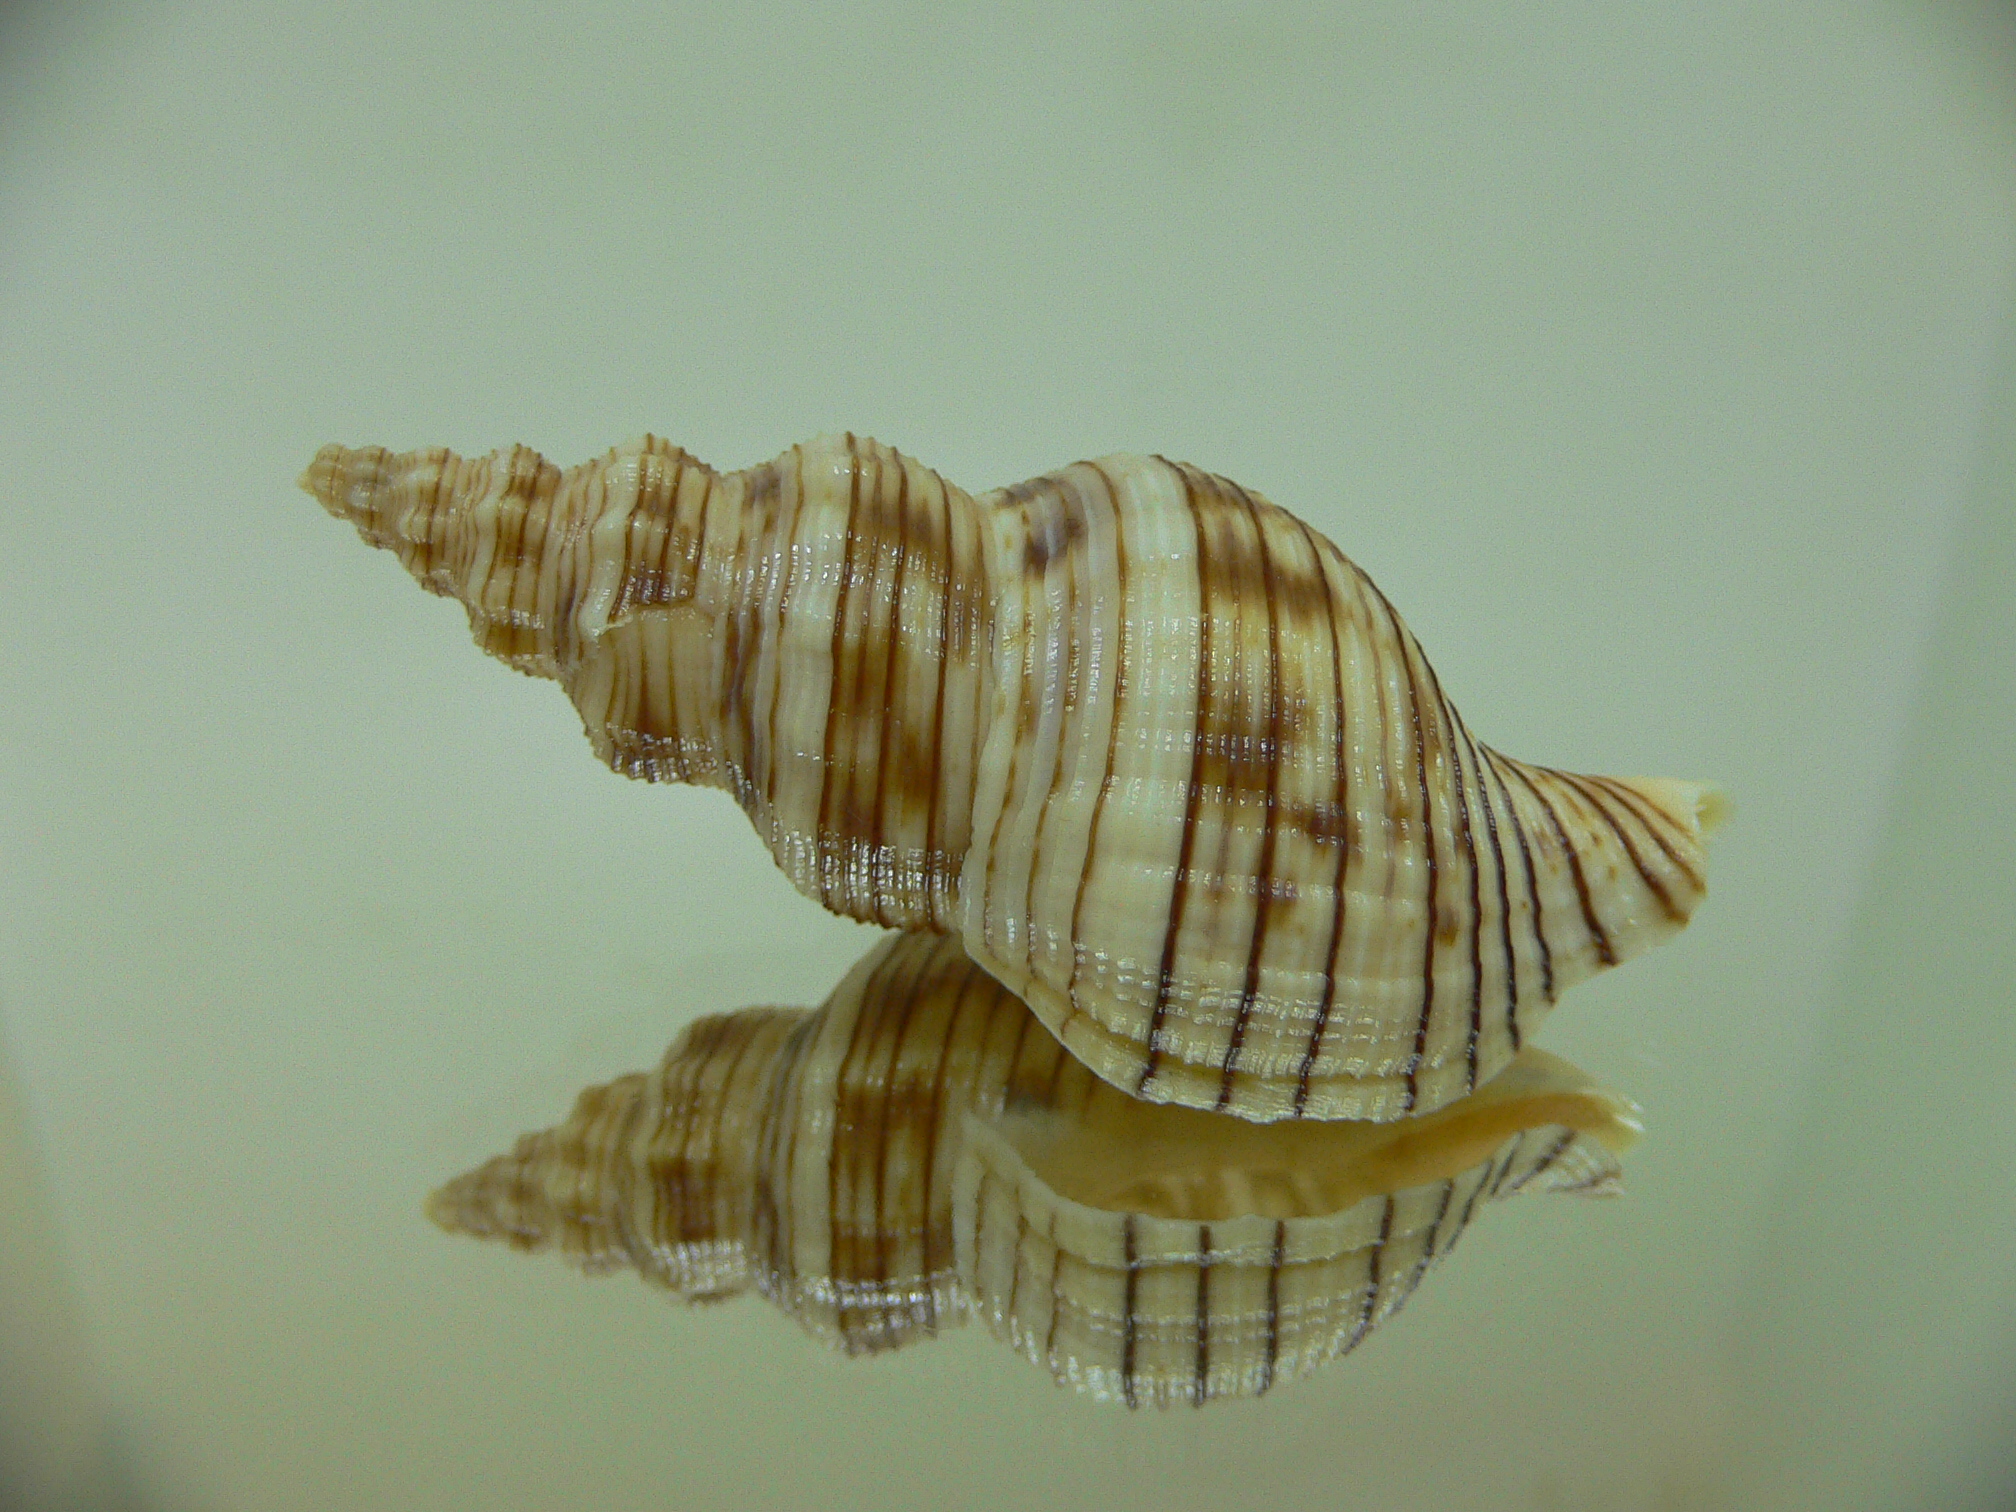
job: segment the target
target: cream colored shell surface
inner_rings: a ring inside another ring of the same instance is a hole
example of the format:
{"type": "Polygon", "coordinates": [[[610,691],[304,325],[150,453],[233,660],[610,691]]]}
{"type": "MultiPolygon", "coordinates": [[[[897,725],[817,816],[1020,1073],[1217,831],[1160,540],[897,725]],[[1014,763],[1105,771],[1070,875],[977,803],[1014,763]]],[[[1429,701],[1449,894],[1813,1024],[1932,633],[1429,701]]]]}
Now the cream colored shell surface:
{"type": "Polygon", "coordinates": [[[631,776],[717,785],[735,794],[793,883],[834,910],[890,926],[949,931],[1099,1075],[1130,1094],[1246,1116],[1399,1119],[1462,1097],[1508,1063],[1563,988],[1679,930],[1703,895],[1712,791],[1692,783],[1584,777],[1519,763],[1472,739],[1392,605],[1334,545],[1293,516],[1232,482],[1155,457],[1111,456],[974,498],[894,450],[848,435],[818,439],[743,473],[721,474],[651,437],[564,473],[523,447],[468,461],[443,451],[323,450],[303,484],[434,590],[464,602],[479,644],[519,668],[563,683],[602,759],[631,776]]]}
{"type": "Polygon", "coordinates": [[[584,1091],[570,1119],[441,1188],[429,1211],[447,1229],[563,1253],[593,1272],[626,1267],[694,1301],[756,1288],[816,1335],[854,1354],[903,1346],[974,1314],[1062,1383],[1134,1406],[1257,1394],[1350,1349],[1399,1306],[1489,1199],[1521,1190],[1615,1191],[1616,1155],[1636,1133],[1634,1109],[1563,1063],[1530,1048],[1486,1088],[1434,1114],[1396,1123],[1257,1123],[1132,1099],[1093,1077],[950,937],[908,933],[878,944],[817,1012],[753,1009],[698,1021],[671,1047],[659,1069],[584,1091]]]}

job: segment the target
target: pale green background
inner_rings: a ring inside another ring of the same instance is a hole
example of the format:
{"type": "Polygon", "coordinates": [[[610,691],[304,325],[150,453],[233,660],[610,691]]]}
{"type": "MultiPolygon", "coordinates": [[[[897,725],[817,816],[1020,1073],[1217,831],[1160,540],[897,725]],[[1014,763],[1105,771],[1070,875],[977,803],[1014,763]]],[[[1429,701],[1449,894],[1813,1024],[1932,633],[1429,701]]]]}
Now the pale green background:
{"type": "Polygon", "coordinates": [[[0,1504],[164,1509],[851,1506],[1648,1509],[2004,1506],[2016,1483],[2016,711],[2016,38],[2003,5],[951,6],[41,5],[0,16],[0,1504]],[[838,427],[874,433],[976,490],[1114,449],[1158,450],[1233,476],[1311,518],[1400,604],[1475,730],[1514,755],[1590,769],[1718,778],[1737,800],[1705,909],[1681,940],[1568,998],[1545,1042],[1641,1099],[1650,1127],[1619,1204],[1524,1200],[1487,1212],[1452,1263],[1355,1356],[1261,1403],[1134,1417],[1069,1397],[976,1329],[873,1363],[836,1359],[758,1301],[689,1314],[643,1288],[440,1236],[418,1213],[429,1185],[559,1114],[580,1084],[650,1063],[691,1015],[754,1001],[815,1002],[871,938],[792,893],[724,796],[627,784],[594,763],[561,696],[480,658],[459,619],[292,487],[321,442],[536,446],[566,464],[650,428],[729,468],[838,427]]]}

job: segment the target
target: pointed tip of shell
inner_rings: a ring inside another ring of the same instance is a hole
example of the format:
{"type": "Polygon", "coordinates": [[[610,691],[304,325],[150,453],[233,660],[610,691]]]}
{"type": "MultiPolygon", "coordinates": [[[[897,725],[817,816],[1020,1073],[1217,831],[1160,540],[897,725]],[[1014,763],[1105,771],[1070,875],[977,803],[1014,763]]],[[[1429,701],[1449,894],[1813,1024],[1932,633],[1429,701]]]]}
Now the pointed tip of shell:
{"type": "MultiPolygon", "coordinates": [[[[1641,1141],[1645,1133],[1642,1108],[1631,1098],[1605,1090],[1611,1104],[1609,1121],[1585,1131],[1604,1146],[1612,1155],[1620,1157],[1627,1153],[1641,1141]]],[[[1621,1181],[1616,1190],[1621,1192],[1621,1181]]]]}
{"type": "Polygon", "coordinates": [[[497,1232],[499,1227],[488,1203],[484,1201],[485,1184],[481,1180],[488,1166],[458,1175],[429,1193],[423,1204],[423,1211],[428,1219],[444,1232],[487,1237],[497,1232]]]}
{"type": "Polygon", "coordinates": [[[349,514],[342,501],[346,490],[347,475],[351,472],[350,460],[353,455],[347,448],[332,443],[322,447],[308,466],[298,477],[297,486],[315,498],[332,514],[347,518],[349,514]]]}
{"type": "Polygon", "coordinates": [[[422,1207],[426,1217],[444,1232],[484,1239],[502,1239],[520,1248],[540,1248],[550,1238],[555,1215],[539,1200],[545,1195],[536,1184],[525,1180],[524,1163],[510,1155],[497,1157],[446,1182],[428,1195],[422,1207]]]}
{"type": "Polygon", "coordinates": [[[393,545],[390,521],[382,517],[394,499],[393,486],[406,466],[437,461],[434,454],[418,453],[399,456],[381,447],[347,448],[334,443],[323,446],[297,480],[298,486],[319,501],[331,515],[355,525],[373,546],[393,545]]]}
{"type": "Polygon", "coordinates": [[[462,1221],[463,1195],[460,1189],[466,1178],[458,1178],[428,1193],[423,1204],[423,1212],[432,1223],[445,1232],[458,1233],[466,1231],[462,1221]]]}
{"type": "Polygon", "coordinates": [[[1700,783],[1700,791],[1696,801],[1696,815],[1700,833],[1705,836],[1713,833],[1734,817],[1735,803],[1721,787],[1700,783]]]}
{"type": "Polygon", "coordinates": [[[1689,827],[1697,838],[1706,838],[1720,828],[1734,815],[1734,804],[1724,789],[1714,783],[1664,778],[1632,778],[1630,785],[1657,803],[1676,819],[1689,827]]]}

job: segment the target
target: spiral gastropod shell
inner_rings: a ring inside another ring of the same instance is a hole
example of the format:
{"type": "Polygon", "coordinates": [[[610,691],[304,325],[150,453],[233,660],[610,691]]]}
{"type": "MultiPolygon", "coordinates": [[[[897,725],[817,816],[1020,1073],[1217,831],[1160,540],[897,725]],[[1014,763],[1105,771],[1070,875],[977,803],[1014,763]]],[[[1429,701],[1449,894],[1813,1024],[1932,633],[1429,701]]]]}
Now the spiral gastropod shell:
{"type": "Polygon", "coordinates": [[[1487,1087],[1418,1120],[1267,1124],[1133,1099],[1092,1076],[949,936],[905,933],[879,943],[817,1011],[756,1008],[696,1021],[656,1068],[583,1092],[571,1117],[442,1187],[428,1206],[443,1228],[565,1254],[591,1272],[630,1267],[679,1296],[704,1301],[755,1288],[816,1335],[853,1354],[913,1343],[972,1314],[1063,1383],[1134,1406],[1258,1394],[1352,1348],[1402,1303],[1488,1200],[1522,1190],[1615,1191],[1618,1154],[1636,1134],[1635,1108],[1571,1067],[1529,1046],[1487,1087]]]}
{"type": "Polygon", "coordinates": [[[602,759],[631,776],[725,787],[742,804],[790,880],[833,910],[886,925],[950,933],[1097,1074],[1136,1096],[1267,1121],[1293,1117],[1393,1119],[1430,1111],[1478,1087],[1510,1062],[1562,989],[1683,927],[1705,892],[1704,831],[1720,810],[1713,790],[1691,782],[1582,776],[1519,763],[1472,739],[1392,605],[1334,545],[1292,515],[1230,481],[1158,457],[1112,456],[975,498],[892,449],[851,436],[820,438],[745,472],[722,474],[652,437],[564,473],[523,447],[468,461],[443,451],[324,448],[302,483],[434,591],[463,602],[479,645],[522,670],[561,682],[602,759]]]}

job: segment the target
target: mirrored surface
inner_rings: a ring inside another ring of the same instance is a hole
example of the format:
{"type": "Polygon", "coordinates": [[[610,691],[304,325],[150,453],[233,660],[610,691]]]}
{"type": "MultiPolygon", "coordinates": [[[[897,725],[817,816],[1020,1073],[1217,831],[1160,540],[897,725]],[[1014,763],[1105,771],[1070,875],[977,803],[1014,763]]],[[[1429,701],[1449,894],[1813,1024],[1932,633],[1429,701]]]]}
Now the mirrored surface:
{"type": "Polygon", "coordinates": [[[923,1341],[974,1316],[1065,1386],[1132,1407],[1261,1395],[1353,1349],[1397,1311],[1488,1202],[1530,1190],[1614,1196],[1621,1188],[1619,1157],[1641,1131],[1635,1106],[1559,1059],[1529,1046],[1485,1086],[1435,1112],[1396,1121],[1247,1121],[1232,1114],[1145,1102],[1095,1077],[947,934],[893,934],[860,961],[818,1010],[749,1009],[696,1021],[654,1069],[584,1090],[569,1117],[438,1188],[427,1211],[443,1230],[561,1254],[592,1274],[628,1268],[687,1302],[717,1302],[753,1289],[844,1354],[869,1355],[923,1341]]]}
{"type": "Polygon", "coordinates": [[[804,10],[140,7],[18,6],[0,21],[0,452],[7,464],[0,714],[0,1470],[17,1500],[176,1509],[775,1504],[1627,1508],[2005,1506],[2016,1359],[2009,854],[2016,472],[2016,108],[2006,16],[1960,3],[1605,17],[1511,5],[1448,20],[1310,6],[804,10]],[[840,429],[875,435],[977,489],[1121,449],[1177,457],[1261,490],[1333,539],[1403,610],[1453,703],[1499,747],[1561,767],[1713,779],[1735,799],[1700,912],[1672,943],[1564,996],[1539,1042],[1645,1110],[1621,1201],[1496,1204],[1406,1305],[1342,1359],[1261,1399],[1130,1413],[1080,1398],[969,1326],[924,1347],[850,1359],[753,1301],[702,1310],[438,1232],[425,1196],[729,1007],[818,1004],[876,938],[796,893],[722,794],[625,782],[595,762],[555,694],[476,655],[458,610],[425,597],[292,485],[320,444],[527,445],[569,462],[650,430],[731,468],[840,429]]]}

